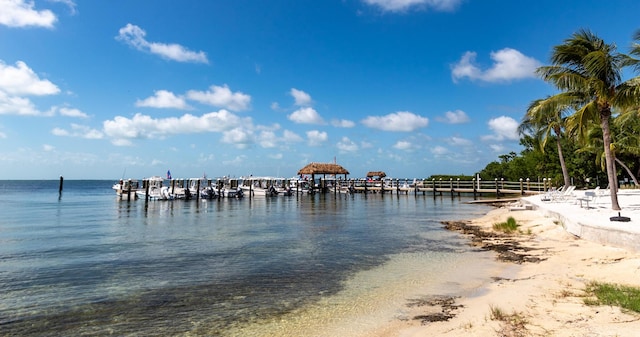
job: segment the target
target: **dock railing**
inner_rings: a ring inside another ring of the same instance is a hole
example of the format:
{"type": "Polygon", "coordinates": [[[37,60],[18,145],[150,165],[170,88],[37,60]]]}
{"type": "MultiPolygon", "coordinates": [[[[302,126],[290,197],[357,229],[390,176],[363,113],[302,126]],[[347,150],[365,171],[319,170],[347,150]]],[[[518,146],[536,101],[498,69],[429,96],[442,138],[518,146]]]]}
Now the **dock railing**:
{"type": "Polygon", "coordinates": [[[533,181],[530,179],[521,179],[518,181],[508,181],[503,179],[485,180],[480,179],[464,180],[450,178],[449,180],[437,179],[394,179],[374,180],[360,179],[338,180],[336,183],[338,191],[349,191],[357,193],[366,193],[427,194],[442,195],[443,193],[458,194],[484,194],[509,195],[526,195],[543,193],[552,187],[545,181],[541,182],[533,181]]]}

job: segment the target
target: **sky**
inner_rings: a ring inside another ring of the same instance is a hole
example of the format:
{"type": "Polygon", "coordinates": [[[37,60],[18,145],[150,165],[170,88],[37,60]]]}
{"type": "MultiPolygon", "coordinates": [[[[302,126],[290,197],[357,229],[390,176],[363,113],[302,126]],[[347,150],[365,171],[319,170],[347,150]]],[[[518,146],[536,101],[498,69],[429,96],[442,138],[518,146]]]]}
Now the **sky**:
{"type": "Polygon", "coordinates": [[[350,171],[350,178],[364,177],[368,171],[384,171],[391,178],[425,178],[433,174],[472,175],[503,154],[522,151],[517,128],[530,102],[557,92],[534,74],[537,67],[548,64],[551,50],[580,29],[588,29],[628,54],[634,32],[640,29],[640,0],[549,0],[527,1],[497,0],[208,0],[0,0],[0,179],[113,179],[164,176],[169,169],[175,178],[235,176],[293,176],[309,162],[336,163],[350,171]]]}

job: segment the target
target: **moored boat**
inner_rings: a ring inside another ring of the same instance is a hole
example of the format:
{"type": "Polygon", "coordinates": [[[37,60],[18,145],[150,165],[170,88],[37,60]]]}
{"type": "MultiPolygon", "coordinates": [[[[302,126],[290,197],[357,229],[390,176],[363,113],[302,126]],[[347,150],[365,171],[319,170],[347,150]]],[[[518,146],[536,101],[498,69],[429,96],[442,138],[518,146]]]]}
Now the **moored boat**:
{"type": "Polygon", "coordinates": [[[139,184],[138,180],[130,179],[125,180],[122,179],[111,187],[116,191],[116,195],[123,200],[134,200],[137,196],[136,192],[137,192],[139,188],[139,184]]]}

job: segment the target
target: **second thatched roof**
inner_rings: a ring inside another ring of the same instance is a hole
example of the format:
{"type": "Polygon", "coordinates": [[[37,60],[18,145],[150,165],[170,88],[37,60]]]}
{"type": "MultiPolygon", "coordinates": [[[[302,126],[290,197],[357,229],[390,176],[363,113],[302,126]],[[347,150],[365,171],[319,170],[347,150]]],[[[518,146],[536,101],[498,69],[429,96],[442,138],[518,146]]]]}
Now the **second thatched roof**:
{"type": "Polygon", "coordinates": [[[386,173],[382,171],[371,171],[367,173],[366,177],[377,177],[382,178],[386,177],[386,173]]]}
{"type": "Polygon", "coordinates": [[[349,171],[337,164],[329,163],[310,163],[298,171],[298,174],[313,174],[311,175],[320,174],[349,174],[349,171]]]}

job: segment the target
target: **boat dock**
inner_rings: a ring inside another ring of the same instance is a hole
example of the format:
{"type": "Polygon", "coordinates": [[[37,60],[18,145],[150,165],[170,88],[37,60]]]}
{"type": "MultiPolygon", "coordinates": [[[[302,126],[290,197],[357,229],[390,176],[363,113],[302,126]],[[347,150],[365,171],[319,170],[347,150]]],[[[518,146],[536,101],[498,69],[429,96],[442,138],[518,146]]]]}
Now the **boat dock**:
{"type": "MultiPolygon", "coordinates": [[[[274,178],[270,180],[263,181],[263,188],[271,188],[278,193],[267,194],[270,196],[312,194],[320,193],[325,194],[378,194],[428,196],[436,197],[447,195],[452,197],[464,195],[476,198],[483,197],[492,197],[502,200],[509,197],[534,195],[545,192],[551,188],[550,184],[521,179],[520,181],[507,181],[495,179],[491,181],[476,180],[394,179],[373,180],[369,179],[349,179],[321,178],[312,180],[295,178],[288,179],[282,178],[274,178]]],[[[147,200],[168,200],[181,199],[190,200],[222,198],[265,197],[265,193],[257,193],[255,182],[257,178],[222,178],[214,179],[198,178],[162,180],[158,186],[158,176],[143,180],[140,188],[137,181],[127,180],[113,186],[121,200],[133,200],[140,198],[147,200]],[[155,189],[159,194],[153,194],[155,189]]]]}

